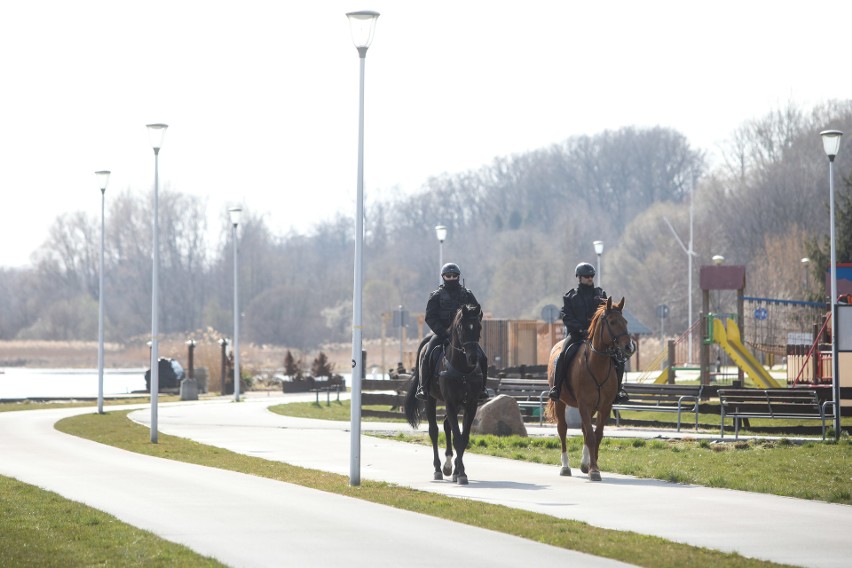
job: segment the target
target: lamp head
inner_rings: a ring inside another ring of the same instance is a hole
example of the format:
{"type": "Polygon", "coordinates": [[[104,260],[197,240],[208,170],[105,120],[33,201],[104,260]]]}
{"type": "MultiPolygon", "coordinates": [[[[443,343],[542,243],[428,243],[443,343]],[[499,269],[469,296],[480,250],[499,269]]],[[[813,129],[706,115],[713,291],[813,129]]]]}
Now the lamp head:
{"type": "Polygon", "coordinates": [[[436,235],[440,243],[443,243],[446,238],[447,234],[447,227],[443,225],[436,225],[435,228],[436,235]]]}
{"type": "Polygon", "coordinates": [[[810,260],[810,258],[808,257],[803,257],[800,262],[805,266],[809,264],[810,260]]]}
{"type": "Polygon", "coordinates": [[[150,142],[155,152],[158,152],[162,146],[165,132],[168,127],[168,125],[160,123],[150,124],[146,125],[148,132],[150,142]]]}
{"type": "Polygon", "coordinates": [[[374,11],[359,11],[355,12],[350,12],[346,14],[349,19],[351,33],[353,42],[363,57],[368,47],[369,48],[373,38],[376,21],[380,14],[374,11]]]}
{"type": "Polygon", "coordinates": [[[96,171],[95,174],[97,177],[100,190],[104,193],[107,187],[108,182],[109,178],[111,172],[104,170],[102,171],[96,171]]]}
{"type": "Polygon", "coordinates": [[[229,216],[231,224],[235,227],[239,224],[241,216],[242,211],[241,207],[233,207],[229,209],[229,216]]]}
{"type": "Polygon", "coordinates": [[[839,151],[840,140],[844,132],[837,130],[825,130],[820,133],[823,143],[824,150],[830,161],[833,161],[839,151]]]}
{"type": "Polygon", "coordinates": [[[717,266],[722,264],[724,262],[725,258],[721,255],[714,255],[711,260],[712,260],[713,264],[717,266]]]}
{"type": "Polygon", "coordinates": [[[593,242],[594,249],[597,255],[601,255],[604,249],[604,245],[603,241],[598,240],[593,242]]]}

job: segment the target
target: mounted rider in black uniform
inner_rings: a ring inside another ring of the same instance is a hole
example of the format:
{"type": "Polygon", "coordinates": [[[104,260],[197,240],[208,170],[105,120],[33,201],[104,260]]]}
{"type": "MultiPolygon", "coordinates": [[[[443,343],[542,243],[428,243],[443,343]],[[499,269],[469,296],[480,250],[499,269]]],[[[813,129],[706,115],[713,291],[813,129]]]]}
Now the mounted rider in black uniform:
{"type": "MultiPolygon", "coordinates": [[[[419,400],[426,400],[429,388],[431,372],[429,365],[433,351],[437,346],[446,344],[450,338],[450,327],[457,311],[462,305],[474,305],[482,308],[473,293],[462,285],[460,281],[460,269],[456,263],[446,263],[441,270],[442,284],[430,294],[427,304],[425,315],[425,321],[434,335],[428,336],[428,343],[425,348],[427,356],[423,360],[427,363],[419,369],[419,385],[415,395],[419,400]]],[[[479,397],[480,402],[489,399],[486,388],[487,366],[487,360],[482,349],[478,346],[480,367],[483,377],[483,387],[479,397]]]]}
{"type": "MultiPolygon", "coordinates": [[[[578,279],[578,287],[571,290],[563,296],[563,307],[560,314],[568,333],[563,345],[563,350],[557,359],[554,374],[554,385],[548,395],[554,401],[558,400],[567,367],[581,341],[586,338],[591,321],[600,303],[607,299],[607,294],[602,288],[594,286],[595,269],[591,264],[584,262],[577,265],[575,269],[575,275],[578,279]]],[[[615,365],[618,379],[618,391],[614,403],[625,403],[629,397],[622,388],[624,369],[624,362],[615,361],[615,365]]]]}

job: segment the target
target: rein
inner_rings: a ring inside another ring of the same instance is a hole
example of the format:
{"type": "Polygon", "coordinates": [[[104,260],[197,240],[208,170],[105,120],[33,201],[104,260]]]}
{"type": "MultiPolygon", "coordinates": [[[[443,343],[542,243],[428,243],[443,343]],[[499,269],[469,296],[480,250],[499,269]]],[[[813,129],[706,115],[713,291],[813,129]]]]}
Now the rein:
{"type": "MultiPolygon", "coordinates": [[[[617,341],[621,336],[629,335],[627,331],[617,335],[613,334],[611,327],[604,314],[601,315],[611,340],[610,344],[603,350],[600,350],[595,347],[592,338],[586,341],[589,348],[585,353],[584,360],[587,372],[591,377],[596,386],[597,392],[597,400],[595,407],[599,407],[601,396],[601,390],[603,386],[610,378],[612,374],[613,361],[623,362],[628,359],[624,356],[621,350],[617,345],[617,341]],[[609,365],[606,374],[606,378],[602,381],[598,381],[596,376],[589,363],[589,351],[607,358],[609,365]]],[[[598,324],[595,331],[600,331],[596,334],[600,336],[603,342],[603,326],[598,324]]]]}

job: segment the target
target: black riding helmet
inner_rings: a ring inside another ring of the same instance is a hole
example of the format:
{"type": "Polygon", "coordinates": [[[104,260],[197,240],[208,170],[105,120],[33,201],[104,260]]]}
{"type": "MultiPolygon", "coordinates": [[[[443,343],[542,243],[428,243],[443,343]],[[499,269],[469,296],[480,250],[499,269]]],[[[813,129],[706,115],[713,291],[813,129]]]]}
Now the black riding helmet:
{"type": "Polygon", "coordinates": [[[460,269],[458,265],[454,263],[447,263],[442,266],[441,272],[442,277],[447,274],[454,274],[458,276],[461,274],[460,269]]]}
{"type": "Polygon", "coordinates": [[[590,276],[594,277],[596,273],[595,269],[590,263],[582,262],[576,266],[575,273],[576,277],[590,276]]]}

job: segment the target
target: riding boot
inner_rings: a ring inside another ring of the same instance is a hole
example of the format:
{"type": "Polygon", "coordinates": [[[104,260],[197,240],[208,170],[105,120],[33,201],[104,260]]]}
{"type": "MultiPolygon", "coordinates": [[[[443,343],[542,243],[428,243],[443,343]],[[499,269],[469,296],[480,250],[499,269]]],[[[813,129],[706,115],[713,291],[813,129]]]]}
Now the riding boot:
{"type": "Polygon", "coordinates": [[[428,382],[421,379],[418,387],[415,393],[415,397],[419,400],[426,401],[428,397],[428,382]]]}
{"type": "Polygon", "coordinates": [[[623,364],[618,364],[616,367],[618,390],[613,404],[623,404],[629,401],[629,396],[623,388],[622,385],[623,382],[624,368],[623,364]]]}
{"type": "Polygon", "coordinates": [[[482,382],[482,388],[478,396],[478,403],[481,404],[488,401],[490,398],[487,388],[487,369],[485,364],[480,359],[480,367],[482,374],[483,379],[482,382]]]}
{"type": "Polygon", "coordinates": [[[558,401],[560,397],[562,378],[562,368],[564,365],[563,360],[564,352],[561,353],[557,359],[554,372],[554,386],[550,390],[548,394],[549,398],[554,401],[558,401]]]}

